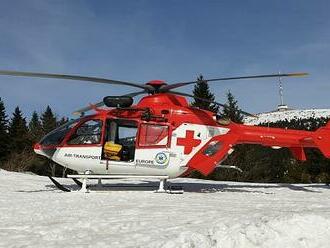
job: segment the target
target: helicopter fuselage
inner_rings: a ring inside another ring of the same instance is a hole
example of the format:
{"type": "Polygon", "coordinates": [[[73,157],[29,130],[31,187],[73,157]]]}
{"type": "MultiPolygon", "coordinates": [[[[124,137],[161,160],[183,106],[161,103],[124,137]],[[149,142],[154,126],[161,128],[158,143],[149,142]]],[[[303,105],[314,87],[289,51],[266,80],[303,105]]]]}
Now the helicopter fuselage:
{"type": "Polygon", "coordinates": [[[57,163],[80,173],[90,172],[94,174],[150,175],[164,175],[174,178],[187,173],[193,170],[197,170],[205,175],[211,173],[233,150],[233,146],[237,144],[259,144],[275,148],[284,147],[289,148],[295,158],[299,160],[307,160],[303,147],[318,147],[326,157],[330,158],[330,123],[314,132],[252,126],[217,120],[214,113],[196,108],[190,107],[186,99],[181,96],[160,93],[144,97],[137,105],[129,108],[116,108],[109,110],[95,108],[96,114],[84,117],[65,124],[44,137],[35,147],[35,152],[45,156],[57,163]],[[110,146],[110,155],[106,152],[110,146]],[[112,147],[117,151],[111,151],[112,147]]]}
{"type": "Polygon", "coordinates": [[[35,146],[35,152],[45,156],[57,163],[80,173],[89,171],[95,174],[125,174],[148,175],[167,175],[172,178],[182,175],[189,169],[187,165],[189,161],[210,139],[216,135],[226,134],[230,129],[219,126],[216,121],[213,113],[189,107],[185,98],[167,94],[160,94],[143,98],[137,106],[128,109],[98,110],[97,114],[84,117],[57,129],[51,133],[35,146]],[[104,145],[109,141],[121,145],[123,149],[117,160],[105,157],[104,145]],[[64,136],[52,143],[52,136],[60,135],[64,136]]]}

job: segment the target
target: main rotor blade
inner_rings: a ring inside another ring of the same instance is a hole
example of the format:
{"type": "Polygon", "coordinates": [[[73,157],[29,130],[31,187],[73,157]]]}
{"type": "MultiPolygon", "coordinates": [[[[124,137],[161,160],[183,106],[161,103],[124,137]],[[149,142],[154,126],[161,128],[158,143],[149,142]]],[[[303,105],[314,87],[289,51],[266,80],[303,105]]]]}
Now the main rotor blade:
{"type": "Polygon", "coordinates": [[[109,79],[103,78],[92,77],[88,77],[76,75],[54,74],[47,73],[29,72],[18,71],[4,70],[0,70],[0,75],[15,76],[27,77],[46,78],[65,79],[70,80],[85,81],[99,83],[108,84],[119,85],[123,85],[130,86],[143,89],[146,90],[151,90],[150,86],[142,84],[128,82],[109,79]]]}
{"type": "MultiPolygon", "coordinates": [[[[90,106],[85,107],[75,111],[71,114],[75,115],[82,115],[82,114],[91,110],[95,107],[100,107],[104,106],[104,102],[103,101],[101,102],[95,103],[90,106]]],[[[147,93],[148,92],[144,90],[144,91],[135,92],[123,95],[121,96],[125,96],[134,97],[138,95],[147,93]]]]}
{"type": "Polygon", "coordinates": [[[146,94],[149,92],[145,90],[143,91],[135,92],[123,95],[121,96],[127,96],[134,97],[142,94],[146,94]]]}
{"type": "MultiPolygon", "coordinates": [[[[232,77],[228,77],[209,79],[204,79],[202,80],[206,82],[221,81],[233,80],[244,79],[251,79],[264,78],[283,77],[299,77],[306,76],[309,74],[307,73],[301,72],[303,73],[295,73],[275,74],[258,75],[250,76],[244,76],[232,77]]],[[[172,84],[161,87],[161,92],[165,92],[169,90],[184,86],[197,83],[200,82],[196,80],[196,81],[185,82],[172,84]]]]}
{"type": "MultiPolygon", "coordinates": [[[[196,97],[192,95],[180,92],[172,91],[167,92],[170,93],[174,94],[188,97],[192,98],[206,102],[220,106],[224,108],[229,109],[229,106],[225,104],[220,103],[213,101],[212,101],[208,99],[197,97],[196,97]]],[[[256,115],[246,112],[242,110],[240,110],[238,111],[244,115],[253,117],[257,117],[256,115]]]]}

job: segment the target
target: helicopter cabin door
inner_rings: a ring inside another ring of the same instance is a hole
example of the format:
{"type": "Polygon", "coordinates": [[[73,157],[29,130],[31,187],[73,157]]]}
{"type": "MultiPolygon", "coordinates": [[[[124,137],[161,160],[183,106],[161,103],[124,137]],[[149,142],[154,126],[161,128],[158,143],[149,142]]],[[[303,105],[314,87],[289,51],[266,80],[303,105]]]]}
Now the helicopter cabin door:
{"type": "Polygon", "coordinates": [[[156,175],[162,175],[165,169],[169,166],[170,158],[170,153],[169,149],[170,143],[169,126],[156,123],[142,123],[138,124],[137,121],[117,119],[106,119],[105,136],[103,144],[102,159],[101,163],[102,167],[106,169],[106,173],[117,174],[143,174],[148,173],[156,175]]]}
{"type": "Polygon", "coordinates": [[[131,120],[115,119],[106,119],[105,136],[103,143],[102,158],[101,164],[105,165],[106,173],[117,174],[127,174],[134,173],[136,143],[137,127],[138,127],[137,122],[131,120]]]}

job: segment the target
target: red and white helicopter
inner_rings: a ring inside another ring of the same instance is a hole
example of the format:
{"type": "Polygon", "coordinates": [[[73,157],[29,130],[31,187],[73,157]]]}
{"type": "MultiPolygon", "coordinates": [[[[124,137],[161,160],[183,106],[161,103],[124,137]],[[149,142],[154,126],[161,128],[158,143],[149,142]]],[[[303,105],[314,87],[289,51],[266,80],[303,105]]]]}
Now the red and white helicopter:
{"type": "MultiPolygon", "coordinates": [[[[86,191],[87,179],[122,178],[155,178],[160,179],[160,186],[159,191],[165,192],[164,185],[167,179],[174,178],[188,174],[196,170],[207,176],[232,152],[236,144],[259,144],[275,148],[286,147],[290,149],[294,157],[299,160],[306,160],[304,147],[318,147],[325,157],[330,158],[330,123],[314,132],[244,125],[221,119],[214,113],[190,106],[185,97],[195,97],[189,94],[173,91],[177,88],[195,84],[199,81],[168,84],[160,80],[154,80],[144,84],[120,81],[110,79],[69,75],[12,71],[0,71],[1,75],[63,79],[93,82],[107,84],[131,86],[140,89],[140,91],[121,96],[107,96],[100,102],[76,111],[81,117],[71,121],[49,133],[38,143],[33,147],[36,153],[44,156],[65,167],[77,171],[79,175],[68,175],[68,177],[83,179],[82,190],[86,191]],[[137,104],[133,106],[133,97],[147,93],[137,104]],[[84,117],[84,113],[91,110],[96,112],[84,117]],[[111,108],[107,109],[99,108],[104,105],[111,108]]],[[[303,76],[307,73],[292,73],[207,79],[206,82],[210,82],[241,79],[303,76]]],[[[198,99],[227,108],[227,105],[205,99],[198,99]]],[[[54,180],[53,181],[60,189],[67,190],[54,180]]],[[[252,115],[246,112],[241,111],[243,115],[252,115]]]]}

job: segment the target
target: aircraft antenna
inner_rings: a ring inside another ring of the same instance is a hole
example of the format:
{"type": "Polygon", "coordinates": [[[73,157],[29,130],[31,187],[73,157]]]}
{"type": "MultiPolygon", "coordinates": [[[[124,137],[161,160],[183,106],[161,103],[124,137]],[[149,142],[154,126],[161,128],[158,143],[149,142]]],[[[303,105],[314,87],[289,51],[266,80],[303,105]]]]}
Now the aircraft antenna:
{"type": "MultiPolygon", "coordinates": [[[[279,83],[279,88],[280,104],[278,106],[278,111],[284,111],[288,109],[288,107],[285,103],[284,105],[284,91],[283,84],[281,76],[278,77],[279,83]]],[[[279,75],[281,75],[281,73],[279,70],[279,75]]]]}

